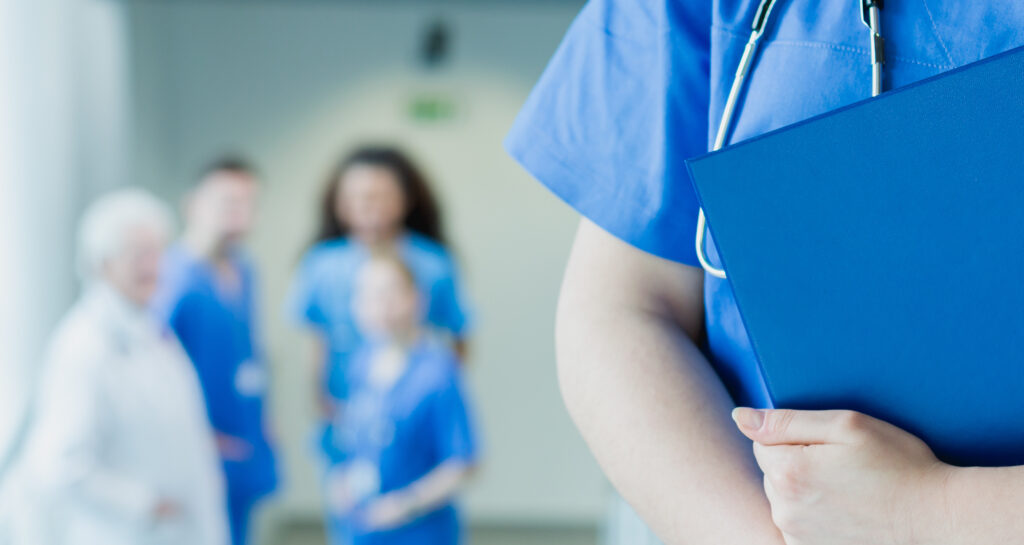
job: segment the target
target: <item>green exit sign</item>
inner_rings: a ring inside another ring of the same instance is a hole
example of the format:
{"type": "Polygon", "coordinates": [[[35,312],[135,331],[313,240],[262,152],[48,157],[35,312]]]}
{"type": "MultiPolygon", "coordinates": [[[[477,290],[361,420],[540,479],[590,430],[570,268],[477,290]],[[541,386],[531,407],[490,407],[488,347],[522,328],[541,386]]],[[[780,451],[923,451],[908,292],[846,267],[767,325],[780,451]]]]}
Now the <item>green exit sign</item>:
{"type": "Polygon", "coordinates": [[[418,122],[437,122],[451,120],[456,116],[457,111],[456,102],[452,97],[445,95],[433,95],[423,95],[414,97],[409,106],[409,112],[412,119],[418,122]]]}

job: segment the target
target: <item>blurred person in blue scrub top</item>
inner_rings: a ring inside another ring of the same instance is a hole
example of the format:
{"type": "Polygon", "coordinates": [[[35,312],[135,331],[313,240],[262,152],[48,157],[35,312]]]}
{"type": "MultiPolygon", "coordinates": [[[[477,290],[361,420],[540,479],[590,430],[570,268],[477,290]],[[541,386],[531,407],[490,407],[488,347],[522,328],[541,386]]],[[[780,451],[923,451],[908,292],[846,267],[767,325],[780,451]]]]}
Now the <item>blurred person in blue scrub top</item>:
{"type": "Polygon", "coordinates": [[[357,271],[353,308],[367,341],[353,357],[347,370],[348,396],[335,413],[336,424],[330,442],[326,488],[332,543],[362,545],[453,545],[461,542],[459,520],[452,500],[469,477],[478,458],[477,445],[461,379],[458,358],[449,345],[436,338],[422,326],[423,299],[412,272],[397,255],[386,253],[372,256],[357,271]]]}
{"type": "Polygon", "coordinates": [[[396,251],[413,271],[416,283],[424,297],[425,320],[435,328],[447,334],[460,356],[464,356],[470,323],[468,307],[454,260],[445,245],[440,210],[425,177],[407,156],[397,149],[388,147],[365,147],[356,150],[342,160],[329,174],[320,209],[320,227],[315,243],[303,256],[289,295],[288,310],[293,319],[313,331],[317,347],[318,393],[324,415],[330,415],[333,401],[346,398],[345,371],[352,353],[364,342],[350,311],[356,272],[373,251],[396,251]]]}
{"type": "MultiPolygon", "coordinates": [[[[612,482],[666,543],[731,545],[911,543],[910,535],[931,543],[961,544],[1012,542],[1024,533],[1024,468],[959,469],[939,463],[922,443],[901,430],[856,413],[735,410],[733,423],[729,413],[735,406],[768,406],[756,361],[728,282],[703,273],[693,247],[698,206],[683,161],[709,151],[759,4],[757,0],[593,0],[583,8],[524,106],[505,144],[510,153],[533,175],[583,215],[565,275],[557,321],[559,375],[568,409],[612,482]]],[[[871,96],[871,36],[862,19],[863,2],[777,1],[736,111],[731,139],[734,143],[871,96]]],[[[885,2],[879,23],[885,40],[884,87],[889,90],[1024,44],[1024,2],[922,0],[885,2]]],[[[712,240],[707,243],[711,263],[720,267],[712,240]]]]}
{"type": "Polygon", "coordinates": [[[227,481],[229,515],[233,544],[246,544],[252,511],[258,502],[277,487],[277,470],[265,409],[268,373],[259,335],[256,276],[252,265],[240,246],[254,222],[258,183],[251,167],[243,159],[227,158],[218,161],[206,169],[185,201],[186,226],[181,240],[167,250],[163,260],[161,286],[154,307],[178,336],[196,368],[202,385],[227,481]]]}

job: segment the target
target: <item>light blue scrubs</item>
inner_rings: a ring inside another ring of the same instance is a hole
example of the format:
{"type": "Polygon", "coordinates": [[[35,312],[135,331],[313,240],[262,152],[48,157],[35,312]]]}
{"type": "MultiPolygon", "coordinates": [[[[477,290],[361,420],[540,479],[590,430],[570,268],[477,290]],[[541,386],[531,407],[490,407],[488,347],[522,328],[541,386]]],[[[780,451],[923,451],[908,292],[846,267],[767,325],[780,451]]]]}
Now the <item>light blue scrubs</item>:
{"type": "Polygon", "coordinates": [[[241,439],[252,447],[249,456],[242,460],[222,460],[226,478],[229,520],[234,545],[243,545],[247,540],[250,512],[258,500],[272,492],[277,486],[278,474],[271,442],[267,435],[264,408],[268,374],[258,336],[255,273],[248,260],[239,253],[230,258],[241,282],[233,294],[222,287],[211,264],[197,257],[182,245],[174,245],[163,255],[160,287],[154,299],[154,309],[175,332],[194,365],[202,387],[211,424],[217,432],[241,439]]]}
{"type": "Polygon", "coordinates": [[[355,494],[363,497],[350,518],[330,517],[332,543],[340,545],[456,545],[461,542],[460,525],[454,504],[446,504],[396,529],[378,532],[368,531],[361,522],[366,507],[381,494],[405,488],[445,462],[456,461],[471,464],[478,460],[478,446],[471,415],[462,385],[457,357],[445,343],[425,337],[410,350],[407,370],[389,389],[379,389],[368,380],[374,349],[368,345],[353,357],[348,372],[349,398],[339,413],[331,443],[331,464],[337,468],[359,468],[363,490],[355,494]]]}
{"type": "MultiPolygon", "coordinates": [[[[506,142],[507,149],[527,170],[580,213],[615,236],[656,256],[699,267],[693,247],[698,206],[683,161],[709,150],[759,0],[594,0],[584,6],[521,112],[506,142]]],[[[871,80],[868,30],[861,21],[859,1],[778,0],[736,114],[731,142],[740,141],[871,96],[871,80]]],[[[885,89],[891,89],[1024,44],[1024,1],[905,0],[885,2],[880,24],[886,41],[885,89]]],[[[728,282],[705,274],[706,352],[737,404],[767,407],[767,395],[728,282]]],[[[713,264],[720,265],[712,242],[708,252],[713,264]]]]}
{"type": "MultiPolygon", "coordinates": [[[[288,312],[295,321],[313,328],[322,334],[327,344],[326,387],[330,394],[339,400],[346,397],[344,374],[350,357],[364,342],[355,322],[351,309],[354,285],[360,266],[369,258],[369,250],[363,245],[347,237],[316,244],[304,256],[293,282],[288,300],[288,312]]],[[[425,297],[426,323],[459,339],[467,334],[470,323],[469,311],[453,259],[441,245],[424,236],[410,232],[401,236],[397,244],[399,254],[412,272],[420,292],[425,297]]]]}

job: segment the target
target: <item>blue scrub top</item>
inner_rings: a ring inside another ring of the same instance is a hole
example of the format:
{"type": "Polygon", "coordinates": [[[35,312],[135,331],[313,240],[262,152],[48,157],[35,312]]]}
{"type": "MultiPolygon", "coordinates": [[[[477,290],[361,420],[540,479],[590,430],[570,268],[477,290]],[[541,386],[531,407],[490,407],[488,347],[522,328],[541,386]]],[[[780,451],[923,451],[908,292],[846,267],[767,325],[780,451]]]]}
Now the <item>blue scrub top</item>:
{"type": "MultiPolygon", "coordinates": [[[[327,363],[327,389],[337,399],[345,399],[344,371],[351,355],[365,342],[357,327],[352,311],[353,288],[359,269],[369,256],[369,249],[348,237],[315,244],[304,256],[293,282],[288,299],[288,313],[295,321],[313,328],[323,334],[328,346],[327,363]]],[[[461,339],[469,332],[470,314],[454,261],[444,247],[424,236],[410,232],[401,236],[397,244],[399,253],[413,274],[420,292],[425,298],[426,322],[430,325],[461,339]]]]}
{"type": "Polygon", "coordinates": [[[181,245],[173,245],[163,256],[160,287],[154,299],[154,307],[159,316],[174,330],[194,365],[203,391],[211,424],[216,431],[245,440],[253,446],[252,455],[244,461],[223,460],[228,493],[235,498],[258,498],[275,490],[277,482],[276,466],[270,442],[266,434],[264,400],[268,382],[268,373],[257,336],[254,270],[244,256],[236,255],[231,259],[242,281],[237,293],[227,293],[219,286],[215,271],[207,261],[198,258],[181,245]]]}
{"type": "Polygon", "coordinates": [[[372,469],[372,487],[367,500],[358,507],[352,521],[335,521],[347,523],[355,545],[415,544],[420,545],[454,545],[460,542],[460,527],[454,505],[448,504],[400,528],[383,532],[367,532],[359,527],[358,520],[364,507],[376,496],[406,487],[445,462],[455,460],[473,464],[478,458],[478,447],[471,416],[462,384],[456,355],[446,344],[436,339],[425,337],[410,350],[407,369],[389,390],[381,390],[369,383],[368,378],[375,349],[369,345],[354,355],[348,372],[349,398],[341,412],[333,431],[334,463],[343,467],[359,466],[372,469]]]}
{"type": "MultiPolygon", "coordinates": [[[[709,151],[759,0],[592,0],[583,8],[520,113],[505,143],[510,154],[554,193],[603,229],[646,252],[692,266],[699,266],[693,247],[698,206],[683,160],[709,151]]],[[[858,1],[778,0],[735,116],[731,142],[742,140],[869,97],[871,81],[868,29],[862,24],[858,1]]],[[[881,29],[886,40],[885,89],[891,89],[1024,44],[1024,2],[964,2],[960,0],[887,1],[882,12],[881,29]]],[[[715,369],[738,404],[767,407],[769,401],[728,281],[705,275],[706,347],[715,369]]],[[[718,263],[712,240],[708,252],[713,265],[718,263]]]]}

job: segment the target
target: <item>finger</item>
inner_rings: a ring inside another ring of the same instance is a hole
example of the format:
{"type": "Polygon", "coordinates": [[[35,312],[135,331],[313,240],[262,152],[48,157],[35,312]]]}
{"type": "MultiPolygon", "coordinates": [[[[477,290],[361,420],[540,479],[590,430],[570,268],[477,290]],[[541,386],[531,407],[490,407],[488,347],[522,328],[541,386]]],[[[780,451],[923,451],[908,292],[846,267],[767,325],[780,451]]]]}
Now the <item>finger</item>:
{"type": "Polygon", "coordinates": [[[783,538],[786,545],[807,545],[806,541],[785,532],[782,532],[783,538]]]}
{"type": "Polygon", "coordinates": [[[775,505],[780,504],[780,499],[777,492],[770,479],[765,474],[763,477],[763,486],[765,493],[770,505],[774,508],[775,505]]]}
{"type": "Polygon", "coordinates": [[[755,442],[754,449],[755,458],[764,475],[766,493],[773,506],[778,506],[780,498],[791,500],[799,497],[806,488],[809,480],[809,458],[810,454],[806,447],[786,445],[778,446],[766,446],[755,442]]]}
{"type": "Polygon", "coordinates": [[[796,521],[788,518],[786,513],[790,513],[792,508],[788,499],[780,495],[769,479],[765,477],[763,482],[766,496],[769,501],[773,523],[779,530],[786,545],[797,545],[805,543],[787,531],[788,529],[792,529],[796,521]]]}
{"type": "Polygon", "coordinates": [[[848,411],[807,411],[780,409],[772,409],[760,410],[748,408],[736,408],[733,412],[733,418],[741,432],[753,441],[767,445],[808,445],[832,443],[853,443],[857,438],[856,432],[870,423],[871,419],[859,413],[848,411]]]}
{"type": "MultiPolygon", "coordinates": [[[[785,500],[780,496],[769,478],[766,476],[763,477],[763,485],[766,496],[769,502],[773,522],[778,529],[779,525],[775,514],[786,507],[785,500]]],[[[779,528],[781,532],[783,530],[779,528]]]]}
{"type": "Polygon", "coordinates": [[[761,471],[767,476],[774,476],[782,471],[788,471],[805,465],[804,458],[808,455],[803,451],[804,447],[799,445],[778,445],[770,446],[754,442],[753,449],[754,457],[761,471]]]}

